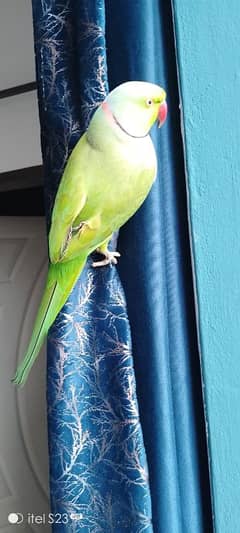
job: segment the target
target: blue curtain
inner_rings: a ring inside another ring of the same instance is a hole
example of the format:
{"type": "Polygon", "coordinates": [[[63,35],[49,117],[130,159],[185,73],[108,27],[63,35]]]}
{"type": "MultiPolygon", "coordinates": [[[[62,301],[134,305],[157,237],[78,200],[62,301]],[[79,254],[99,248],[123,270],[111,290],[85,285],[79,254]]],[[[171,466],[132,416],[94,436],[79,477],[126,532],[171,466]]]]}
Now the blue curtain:
{"type": "Polygon", "coordinates": [[[134,218],[120,232],[118,247],[122,254],[119,271],[127,299],[128,315],[122,286],[115,267],[93,270],[90,259],[80,279],[50,332],[48,347],[48,414],[51,500],[52,512],[62,514],[62,521],[53,525],[53,532],[120,532],[198,533],[211,530],[211,519],[206,446],[195,322],[187,220],[185,183],[179,120],[178,98],[170,2],[151,0],[33,0],[33,14],[39,102],[45,181],[46,210],[48,227],[53,202],[66,160],[81,134],[87,127],[91,114],[110,88],[128,79],[140,79],[158,83],[167,89],[170,112],[167,124],[160,132],[153,132],[159,163],[158,178],[147,201],[134,218]],[[137,386],[137,403],[135,385],[135,375],[137,386]]]}
{"type": "Polygon", "coordinates": [[[173,28],[172,21],[171,2],[163,0],[136,0],[130,3],[125,0],[117,0],[118,9],[113,9],[114,0],[106,0],[107,10],[107,45],[110,88],[128,79],[148,80],[162,85],[167,91],[169,111],[168,119],[162,130],[152,133],[158,156],[158,178],[148,198],[141,209],[121,231],[118,248],[122,254],[119,270],[127,298],[128,312],[131,326],[137,393],[150,477],[154,532],[193,533],[203,531],[212,532],[212,524],[207,455],[194,305],[188,228],[185,181],[173,28]]]}

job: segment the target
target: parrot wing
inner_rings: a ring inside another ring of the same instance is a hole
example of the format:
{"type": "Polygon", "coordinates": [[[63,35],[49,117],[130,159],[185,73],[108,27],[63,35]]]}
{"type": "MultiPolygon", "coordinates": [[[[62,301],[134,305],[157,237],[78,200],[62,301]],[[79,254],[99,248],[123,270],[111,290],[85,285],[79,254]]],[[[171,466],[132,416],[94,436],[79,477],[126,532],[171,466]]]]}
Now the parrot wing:
{"type": "Polygon", "coordinates": [[[80,214],[86,203],[87,197],[86,188],[86,184],[84,180],[84,174],[81,163],[84,155],[86,157],[85,151],[86,145],[85,133],[76,146],[71,155],[65,168],[55,200],[52,216],[49,237],[49,254],[51,263],[59,263],[64,257],[72,236],[72,230],[75,225],[74,220],[81,218],[80,214]]]}

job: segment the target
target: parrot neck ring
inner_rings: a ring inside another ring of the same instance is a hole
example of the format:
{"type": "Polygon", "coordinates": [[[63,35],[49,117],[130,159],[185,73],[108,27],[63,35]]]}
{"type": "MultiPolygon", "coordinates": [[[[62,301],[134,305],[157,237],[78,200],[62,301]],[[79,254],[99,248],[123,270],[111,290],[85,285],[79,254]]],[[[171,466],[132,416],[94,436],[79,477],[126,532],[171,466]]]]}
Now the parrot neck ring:
{"type": "Polygon", "coordinates": [[[112,112],[107,102],[106,101],[101,104],[101,106],[102,108],[105,113],[110,121],[115,123],[124,133],[133,138],[140,139],[140,138],[144,138],[148,136],[148,132],[145,134],[141,136],[136,135],[132,134],[126,130],[118,120],[117,118],[112,112]]]}

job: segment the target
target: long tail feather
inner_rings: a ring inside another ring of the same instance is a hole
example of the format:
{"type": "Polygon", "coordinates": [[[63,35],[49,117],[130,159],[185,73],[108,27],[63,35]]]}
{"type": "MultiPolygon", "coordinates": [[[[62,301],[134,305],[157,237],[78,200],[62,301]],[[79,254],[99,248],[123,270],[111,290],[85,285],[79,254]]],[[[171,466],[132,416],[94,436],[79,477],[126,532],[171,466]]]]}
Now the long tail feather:
{"type": "Polygon", "coordinates": [[[15,384],[23,386],[26,381],[31,368],[38,355],[49,329],[66,301],[84,267],[86,261],[86,257],[82,257],[66,263],[50,265],[45,290],[39,308],[34,325],[32,335],[26,353],[15,374],[11,381],[15,384]]]}

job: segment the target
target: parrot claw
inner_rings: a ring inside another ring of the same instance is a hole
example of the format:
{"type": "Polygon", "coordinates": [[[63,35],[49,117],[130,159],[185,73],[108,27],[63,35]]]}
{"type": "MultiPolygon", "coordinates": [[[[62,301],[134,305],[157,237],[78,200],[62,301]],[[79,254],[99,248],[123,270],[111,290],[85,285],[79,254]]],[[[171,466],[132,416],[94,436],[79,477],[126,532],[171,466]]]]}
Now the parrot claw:
{"type": "MultiPolygon", "coordinates": [[[[117,258],[120,257],[120,253],[116,251],[115,252],[107,251],[103,254],[105,257],[105,259],[91,263],[94,268],[99,267],[105,266],[113,264],[117,264],[117,258]]],[[[102,253],[104,252],[99,252],[102,253]]]]}

